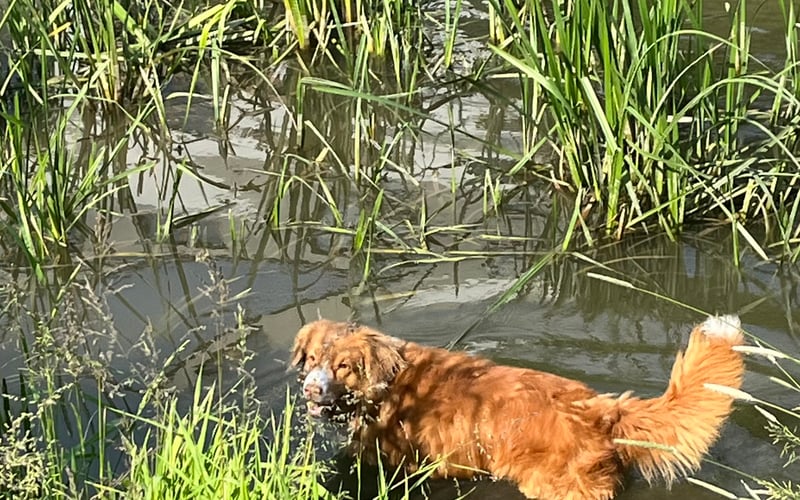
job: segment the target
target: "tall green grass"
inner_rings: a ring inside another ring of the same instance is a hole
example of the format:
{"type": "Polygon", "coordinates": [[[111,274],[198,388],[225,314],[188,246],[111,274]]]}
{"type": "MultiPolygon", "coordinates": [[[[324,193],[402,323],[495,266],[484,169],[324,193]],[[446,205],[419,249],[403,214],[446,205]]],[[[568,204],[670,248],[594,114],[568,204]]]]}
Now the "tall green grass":
{"type": "MultiPolygon", "coordinates": [[[[225,409],[218,406],[213,388],[206,390],[198,386],[189,412],[178,410],[175,400],[168,401],[166,413],[155,420],[128,414],[138,427],[144,426],[148,431],[141,443],[125,438],[125,449],[131,460],[130,470],[122,477],[122,487],[101,488],[100,498],[196,499],[266,499],[330,500],[350,497],[357,492],[328,491],[322,484],[323,477],[333,474],[329,464],[317,459],[311,429],[298,426],[292,417],[295,413],[293,398],[287,391],[285,406],[280,415],[274,415],[266,422],[256,413],[243,413],[236,407],[225,409]],[[265,427],[273,438],[265,440],[265,427]]],[[[438,467],[438,463],[431,463],[408,475],[400,471],[378,469],[376,500],[407,499],[411,493],[419,489],[438,467]]],[[[360,462],[354,461],[354,467],[360,471],[360,462]]]]}
{"type": "MultiPolygon", "coordinates": [[[[4,51],[14,61],[2,84],[9,91],[0,111],[5,117],[3,167],[9,194],[0,199],[9,225],[8,240],[18,242],[22,258],[43,278],[46,263],[69,259],[70,233],[92,240],[106,232],[91,225],[97,212],[109,221],[117,211],[136,211],[130,189],[141,189],[141,179],[155,174],[161,179],[158,238],[168,238],[181,214],[175,214],[182,182],[210,182],[190,158],[176,153],[167,111],[173,98],[187,98],[184,121],[192,104],[202,99],[213,104],[215,133],[223,159],[229,153],[230,100],[239,79],[276,93],[268,72],[291,59],[295,92],[288,97],[287,137],[264,168],[272,178],[266,197],[272,210],[262,212],[274,227],[296,222],[282,217],[278,210],[294,167],[309,166],[322,172],[316,179],[304,176],[298,182],[317,184],[335,222],[332,230],[353,235],[353,250],[360,251],[397,245],[421,254],[431,250],[424,236],[434,231],[459,232],[458,224],[433,229],[423,202],[402,224],[417,241],[405,237],[392,217],[398,209],[387,196],[384,178],[397,173],[411,186],[420,178],[411,152],[421,144],[419,130],[432,121],[426,92],[435,84],[459,93],[465,81],[491,88],[486,69],[499,62],[519,73],[524,149],[511,172],[483,175],[484,213],[501,218],[504,204],[524,189],[505,190],[502,185],[528,169],[571,197],[557,202],[568,222],[561,235],[564,249],[572,243],[656,228],[674,238],[690,225],[712,223],[730,224],[739,248],[749,246],[762,256],[797,255],[796,137],[793,111],[798,103],[794,5],[785,3],[787,61],[783,71],[766,68],[750,55],[745,2],[739,2],[731,14],[729,34],[719,37],[703,30],[701,2],[670,1],[652,5],[642,0],[492,3],[497,60],[479,65],[471,76],[442,81],[458,43],[460,3],[446,7],[442,17],[430,19],[419,2],[286,2],[282,7],[232,1],[212,6],[188,3],[165,6],[153,1],[127,7],[116,2],[48,1],[40,6],[28,0],[17,0],[3,16],[4,51]],[[347,227],[339,205],[330,201],[332,171],[350,179],[362,198],[357,227],[347,227]],[[445,51],[428,63],[426,29],[445,28],[445,51]],[[156,152],[133,167],[126,153],[133,141],[145,143],[156,152]],[[169,93],[166,86],[178,75],[189,75],[186,92],[169,93]],[[48,144],[32,144],[32,129],[47,130],[48,144]],[[531,166],[531,159],[551,150],[551,164],[531,166]],[[51,170],[61,177],[54,189],[45,184],[51,170]]],[[[487,134],[486,148],[501,151],[494,134],[487,134]]],[[[462,130],[450,130],[453,145],[462,130]]]]}
{"type": "Polygon", "coordinates": [[[282,35],[289,39],[294,38],[300,49],[310,49],[313,57],[329,58],[336,54],[341,55],[352,65],[352,58],[368,53],[381,58],[386,57],[395,62],[395,71],[401,71],[403,64],[418,49],[419,37],[423,36],[421,24],[423,18],[421,9],[422,5],[418,0],[403,1],[397,0],[383,0],[375,2],[360,0],[349,0],[342,2],[327,0],[285,0],[285,20],[272,25],[274,29],[284,29],[282,35]],[[362,50],[357,49],[362,42],[366,43],[362,50]]]}
{"type": "MultiPolygon", "coordinates": [[[[711,34],[702,26],[702,2],[625,0],[605,2],[578,0],[574,2],[524,2],[522,10],[513,2],[492,2],[496,10],[509,12],[504,27],[509,36],[494,49],[497,55],[520,74],[525,93],[528,129],[554,134],[549,146],[555,152],[551,174],[557,184],[574,195],[575,215],[566,233],[571,237],[580,226],[602,227],[606,235],[619,238],[628,231],[657,228],[674,237],[689,226],[715,218],[728,224],[741,241],[766,257],[765,246],[775,240],[789,246],[796,238],[798,227],[795,207],[787,207],[784,200],[795,199],[797,160],[793,126],[769,126],[798,104],[796,89],[787,72],[769,71],[750,54],[745,1],[738,2],[730,17],[730,32],[726,38],[711,34]],[[750,232],[757,225],[769,233],[763,240],[750,232]],[[764,99],[774,103],[771,115],[764,99]]],[[[796,38],[793,25],[787,25],[787,44],[796,38]]],[[[787,24],[794,20],[792,6],[785,6],[787,24]]],[[[527,148],[541,148],[543,144],[532,137],[527,148]]],[[[787,68],[794,68],[793,58],[791,50],[787,68]]]]}
{"type": "Polygon", "coordinates": [[[289,498],[326,500],[336,498],[319,483],[326,466],[316,460],[311,438],[299,440],[291,418],[295,411],[289,393],[281,416],[274,416],[267,422],[256,412],[241,411],[238,407],[220,407],[214,388],[204,389],[198,384],[189,410],[179,410],[175,398],[167,402],[164,414],[151,419],[132,414],[122,415],[132,420],[134,428],[146,430],[142,439],[124,438],[125,452],[130,458],[130,469],[122,478],[122,486],[101,488],[101,498],[156,498],[163,499],[200,498],[214,499],[289,498]],[[269,441],[264,438],[266,428],[273,437],[269,441]]]}
{"type": "MultiPolygon", "coordinates": [[[[226,34],[219,27],[226,9],[217,9],[192,19],[184,11],[165,8],[158,3],[146,2],[128,12],[118,2],[44,1],[14,0],[0,19],[0,49],[9,62],[8,73],[0,75],[4,98],[0,104],[3,146],[0,150],[0,174],[4,240],[18,242],[7,250],[13,255],[19,250],[18,262],[28,264],[43,283],[46,277],[44,269],[55,264],[69,264],[84,240],[102,246],[114,212],[136,212],[130,182],[151,169],[156,162],[145,160],[134,166],[128,164],[128,153],[132,142],[155,140],[163,153],[169,150],[170,130],[166,122],[165,104],[161,86],[178,70],[186,53],[195,54],[195,59],[215,67],[215,58],[202,56],[211,31],[220,39],[226,34]],[[186,32],[206,35],[195,46],[178,48],[186,32]]],[[[179,183],[179,178],[166,175],[165,182],[179,183]]],[[[161,188],[166,194],[175,191],[161,188]]]]}
{"type": "MultiPolygon", "coordinates": [[[[83,0],[14,0],[0,17],[0,55],[10,63],[0,80],[3,98],[0,102],[0,169],[3,246],[14,260],[31,268],[43,283],[54,278],[51,266],[71,262],[82,248],[103,249],[117,214],[138,212],[134,194],[145,189],[157,189],[158,226],[153,238],[167,240],[183,219],[196,220],[214,213],[218,206],[193,214],[180,214],[180,185],[190,182],[229,187],[210,180],[184,151],[175,131],[188,123],[190,108],[201,101],[210,103],[214,113],[214,134],[223,160],[230,153],[231,98],[244,87],[266,92],[266,107],[281,98],[270,73],[290,64],[293,75],[353,89],[345,120],[333,115],[328,124],[350,124],[347,141],[341,130],[333,132],[313,117],[326,114],[330,102],[309,83],[298,84],[296,100],[289,110],[287,136],[295,136],[276,152],[297,151],[300,161],[337,166],[360,182],[363,175],[373,200],[380,192],[373,183],[389,158],[374,151],[377,143],[383,153],[396,147],[382,139],[399,119],[391,107],[384,120],[376,120],[371,95],[387,93],[386,102],[413,103],[425,63],[421,4],[404,2],[286,2],[283,11],[277,4],[232,0],[211,5],[201,2],[181,2],[169,5],[150,1],[128,5],[111,0],[91,3],[83,0]],[[175,120],[176,100],[185,100],[182,120],[175,120]],[[146,151],[138,159],[128,156],[134,144],[146,151]],[[326,156],[339,162],[322,162],[326,156]],[[310,92],[322,98],[308,98],[310,92]]],[[[365,216],[358,241],[368,243],[372,232],[365,216]]]]}

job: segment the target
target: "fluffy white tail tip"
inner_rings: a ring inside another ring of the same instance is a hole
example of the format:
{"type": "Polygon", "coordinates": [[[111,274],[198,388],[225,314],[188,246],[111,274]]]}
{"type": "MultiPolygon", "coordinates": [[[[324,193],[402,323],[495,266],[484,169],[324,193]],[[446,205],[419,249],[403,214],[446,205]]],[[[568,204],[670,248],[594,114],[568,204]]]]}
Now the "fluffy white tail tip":
{"type": "Polygon", "coordinates": [[[702,329],[706,335],[713,337],[717,337],[734,340],[740,335],[741,329],[741,321],[737,315],[725,315],[723,316],[710,316],[702,325],[702,329]]]}

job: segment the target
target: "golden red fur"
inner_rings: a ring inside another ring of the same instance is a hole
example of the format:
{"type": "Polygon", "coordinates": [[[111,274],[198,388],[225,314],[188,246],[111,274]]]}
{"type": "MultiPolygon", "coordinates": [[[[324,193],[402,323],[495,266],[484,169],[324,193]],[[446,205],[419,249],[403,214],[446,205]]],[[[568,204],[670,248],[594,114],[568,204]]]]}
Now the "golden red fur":
{"type": "Polygon", "coordinates": [[[524,495],[531,498],[575,500],[613,498],[627,467],[636,466],[648,481],[663,477],[668,483],[698,466],[731,410],[732,398],[705,387],[706,383],[740,388],[744,367],[741,356],[730,347],[744,343],[737,317],[709,318],[693,329],[686,352],[677,356],[666,393],[653,399],[639,399],[628,393],[621,395],[598,394],[583,383],[539,371],[497,365],[484,358],[424,346],[391,337],[369,328],[322,320],[303,326],[296,338],[293,365],[303,367],[305,393],[311,414],[320,415],[320,408],[347,397],[355,401],[351,425],[353,450],[375,458],[377,441],[384,464],[405,466],[413,470],[424,459],[442,459],[439,476],[468,477],[483,473],[515,482],[524,495]],[[626,443],[617,440],[644,441],[672,447],[672,451],[626,443]]]}

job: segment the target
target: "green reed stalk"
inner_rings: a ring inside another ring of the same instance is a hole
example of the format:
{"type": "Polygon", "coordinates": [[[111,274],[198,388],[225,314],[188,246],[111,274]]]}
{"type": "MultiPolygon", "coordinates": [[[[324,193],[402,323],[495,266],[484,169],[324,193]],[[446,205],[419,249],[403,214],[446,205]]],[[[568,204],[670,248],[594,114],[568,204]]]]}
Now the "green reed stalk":
{"type": "MultiPolygon", "coordinates": [[[[777,77],[781,86],[793,92],[796,97],[800,96],[800,41],[797,26],[798,20],[797,7],[795,2],[779,0],[784,22],[784,46],[786,54],[783,70],[778,73],[777,77]]],[[[798,109],[790,103],[787,103],[782,99],[782,95],[776,95],[771,110],[774,125],[795,121],[798,109]]]]}

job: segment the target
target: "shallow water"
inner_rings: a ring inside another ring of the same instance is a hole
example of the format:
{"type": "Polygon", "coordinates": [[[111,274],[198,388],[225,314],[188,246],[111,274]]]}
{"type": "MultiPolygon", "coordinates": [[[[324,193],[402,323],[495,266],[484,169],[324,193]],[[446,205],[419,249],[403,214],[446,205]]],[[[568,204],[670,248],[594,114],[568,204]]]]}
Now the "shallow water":
{"type": "MultiPolygon", "coordinates": [[[[444,345],[475,322],[480,322],[458,347],[512,365],[548,371],[584,381],[601,392],[633,391],[642,396],[658,395],[664,389],[676,351],[684,345],[692,324],[703,316],[657,298],[588,277],[588,270],[626,279],[646,289],[710,312],[741,312],[746,331],[789,353],[798,351],[797,324],[797,270],[746,260],[742,270],[735,269],[724,252],[724,239],[707,237],[674,244],[656,239],[611,246],[592,256],[609,267],[605,271],[572,258],[553,265],[530,283],[526,292],[494,314],[484,318],[484,311],[525,267],[525,259],[513,255],[431,266],[416,265],[389,271],[367,291],[355,294],[353,274],[346,259],[320,264],[304,255],[292,262],[270,259],[233,261],[221,254],[213,259],[216,271],[230,280],[228,295],[250,290],[245,297],[228,303],[223,309],[230,316],[238,303],[246,310],[246,323],[253,328],[245,342],[256,355],[252,364],[259,399],[276,412],[282,410],[287,383],[297,393],[295,377],[287,368],[288,351],[297,328],[318,315],[338,319],[354,318],[394,335],[431,345],[444,345]]],[[[215,301],[199,291],[209,284],[209,265],[184,256],[163,257],[150,264],[137,260],[109,277],[109,282],[127,286],[107,299],[119,333],[117,349],[129,355],[115,361],[120,374],[148,360],[131,355],[142,331],[151,326],[162,359],[187,342],[167,372],[179,390],[191,394],[194,378],[204,361],[203,375],[211,383],[234,362],[238,336],[215,328],[215,301]]],[[[759,477],[789,478],[798,471],[782,471],[782,460],[762,428],[763,421],[749,405],[740,403],[710,454],[711,461],[695,477],[738,492],[740,478],[725,469],[734,468],[759,477]]],[[[778,403],[796,404],[787,392],[767,379],[777,372],[762,360],[749,359],[744,390],[778,403]]],[[[622,498],[718,498],[699,487],[681,481],[668,491],[658,483],[651,488],[634,475],[622,498]]],[[[461,482],[460,491],[475,489],[472,498],[521,498],[509,485],[489,481],[461,482]]],[[[454,499],[458,490],[449,480],[431,483],[431,498],[454,499]]],[[[332,456],[331,447],[326,446],[322,456],[332,456]]]]}
{"type": "MultiPolygon", "coordinates": [[[[246,94],[233,106],[228,156],[223,157],[213,135],[213,110],[200,100],[192,107],[190,125],[182,127],[188,153],[221,188],[187,182],[181,184],[181,208],[185,216],[216,206],[225,208],[178,231],[171,241],[155,246],[158,175],[133,181],[140,215],[115,219],[110,235],[116,253],[108,258],[100,280],[90,287],[107,301],[117,335],[103,348],[115,353],[110,359],[121,380],[132,375],[135,366],[161,362],[174,353],[167,372],[174,386],[189,396],[198,372],[210,382],[235,365],[239,335],[220,324],[231,324],[238,306],[243,307],[245,324],[251,328],[245,344],[256,356],[250,363],[264,412],[282,410],[287,385],[297,392],[296,376],[287,370],[288,349],[299,326],[319,316],[342,320],[355,319],[396,336],[430,345],[443,345],[472,327],[458,347],[506,364],[544,370],[580,380],[605,393],[632,390],[643,396],[658,395],[665,387],[675,355],[702,314],[671,303],[669,298],[709,313],[740,312],[747,333],[790,354],[800,351],[799,268],[762,262],[745,251],[740,269],[733,265],[727,228],[688,234],[682,243],[642,236],[585,253],[598,264],[570,255],[546,267],[515,300],[488,317],[485,310],[550,247],[552,197],[546,187],[533,185],[512,196],[501,212],[484,215],[480,187],[485,169],[507,170],[510,159],[488,152],[483,141],[518,150],[521,139],[515,110],[493,94],[468,93],[431,112],[441,123],[425,122],[421,139],[396,158],[414,173],[414,183],[392,170],[381,177],[399,239],[410,241],[416,237],[406,222],[419,220],[419,206],[426,206],[429,227],[443,229],[426,243],[432,254],[396,253],[397,243],[385,239],[373,252],[371,278],[364,281],[364,254],[353,254],[351,237],[319,228],[334,221],[317,192],[295,184],[281,203],[281,224],[273,225],[266,212],[272,205],[272,173],[281,166],[281,125],[288,115],[279,104],[253,110],[256,99],[246,94]],[[662,297],[626,289],[591,277],[589,271],[625,280],[662,297]],[[139,347],[144,332],[152,332],[155,354],[139,347]],[[228,280],[226,291],[213,291],[212,272],[228,280]],[[452,140],[443,124],[452,119],[462,133],[452,140]],[[232,223],[243,232],[235,242],[230,237],[232,223]]],[[[800,471],[782,469],[783,460],[764,431],[762,418],[748,405],[740,402],[697,478],[741,493],[740,478],[729,467],[758,477],[797,478],[800,471]]],[[[780,21],[771,1],[758,6],[752,51],[766,62],[781,62],[780,21]]],[[[778,372],[762,359],[749,359],[744,390],[780,404],[797,405],[787,390],[768,380],[778,372]]],[[[720,498],[685,481],[668,490],[658,483],[651,488],[634,475],[621,499],[720,498]]],[[[366,202],[348,178],[330,180],[345,227],[352,228],[366,202]]],[[[4,328],[0,343],[0,377],[13,381],[24,364],[13,337],[4,328]]],[[[469,498],[522,498],[509,484],[481,481],[461,483],[460,491],[476,490],[469,498]]],[[[431,484],[430,498],[451,499],[459,492],[447,480],[431,484]]],[[[351,130],[342,124],[337,136],[336,118],[319,116],[319,121],[331,126],[331,142],[350,140],[351,130]]],[[[721,2],[708,2],[708,22],[722,22],[726,15],[721,2]]],[[[481,7],[476,4],[462,28],[468,31],[482,25],[481,7]]],[[[296,84],[289,66],[275,81],[290,89],[296,84]]],[[[305,144],[301,151],[314,158],[318,144],[305,144]]],[[[317,171],[297,174],[312,185],[317,171]]],[[[143,153],[134,149],[131,163],[143,153]]],[[[176,103],[175,117],[184,112],[176,103]]]]}

